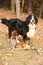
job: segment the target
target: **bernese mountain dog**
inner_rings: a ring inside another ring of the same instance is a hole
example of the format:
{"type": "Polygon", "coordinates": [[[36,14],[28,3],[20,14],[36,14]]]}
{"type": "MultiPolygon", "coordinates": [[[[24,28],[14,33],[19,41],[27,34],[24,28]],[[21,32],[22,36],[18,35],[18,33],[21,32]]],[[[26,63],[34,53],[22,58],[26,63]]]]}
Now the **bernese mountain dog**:
{"type": "MultiPolygon", "coordinates": [[[[17,18],[8,20],[9,19],[1,19],[0,22],[8,26],[9,36],[9,38],[10,40],[13,30],[15,34],[15,30],[16,32],[18,37],[21,36],[23,37],[24,42],[23,46],[26,45],[24,46],[28,45],[29,41],[27,40],[29,40],[34,36],[36,28],[36,24],[38,23],[38,18],[34,15],[30,15],[25,19],[27,20],[23,21],[17,18]],[[25,39],[27,41],[25,45],[25,39]]],[[[19,42],[18,38],[17,39],[19,42]]]]}

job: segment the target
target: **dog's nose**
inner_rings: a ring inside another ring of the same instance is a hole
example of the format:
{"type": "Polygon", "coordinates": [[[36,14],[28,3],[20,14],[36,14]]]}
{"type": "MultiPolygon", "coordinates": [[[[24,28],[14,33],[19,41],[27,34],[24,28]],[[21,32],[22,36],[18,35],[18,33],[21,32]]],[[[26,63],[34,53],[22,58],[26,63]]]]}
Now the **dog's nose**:
{"type": "Polygon", "coordinates": [[[31,21],[34,22],[34,20],[31,21]]]}

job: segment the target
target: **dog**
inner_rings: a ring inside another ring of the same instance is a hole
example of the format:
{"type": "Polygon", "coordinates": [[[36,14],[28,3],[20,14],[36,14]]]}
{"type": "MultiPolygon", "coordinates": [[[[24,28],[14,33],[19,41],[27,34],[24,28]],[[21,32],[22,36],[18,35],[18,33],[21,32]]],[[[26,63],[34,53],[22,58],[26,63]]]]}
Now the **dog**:
{"type": "Polygon", "coordinates": [[[8,20],[6,19],[1,19],[0,22],[8,26],[8,30],[9,34],[7,35],[9,35],[9,39],[11,39],[12,33],[15,35],[16,35],[17,43],[19,41],[18,38],[20,36],[24,37],[23,38],[23,42],[24,41],[22,46],[27,48],[29,43],[30,43],[30,39],[33,38],[34,34],[35,36],[36,25],[38,22],[38,18],[34,15],[30,15],[25,19],[27,20],[23,21],[17,18],[8,20]],[[26,40],[26,44],[25,42],[26,40]]]}
{"type": "MultiPolygon", "coordinates": [[[[34,15],[30,15],[25,19],[27,20],[23,21],[19,19],[15,18],[17,19],[10,19],[10,22],[12,22],[11,27],[9,27],[9,32],[11,37],[11,32],[14,30],[16,30],[18,34],[18,36],[22,36],[23,38],[24,44],[23,42],[23,47],[26,47],[27,49],[29,42],[30,44],[30,40],[34,37],[36,29],[36,26],[38,22],[38,18],[34,15]]],[[[16,38],[18,43],[19,43],[19,42],[18,38],[16,38]]]]}

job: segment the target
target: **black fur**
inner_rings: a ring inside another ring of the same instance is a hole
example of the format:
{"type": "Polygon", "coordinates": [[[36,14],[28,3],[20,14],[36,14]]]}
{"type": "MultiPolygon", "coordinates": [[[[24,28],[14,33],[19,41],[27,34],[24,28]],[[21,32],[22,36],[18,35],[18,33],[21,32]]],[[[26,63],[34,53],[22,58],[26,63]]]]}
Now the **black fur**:
{"type": "Polygon", "coordinates": [[[22,21],[22,20],[15,18],[17,19],[10,19],[9,21],[11,22],[11,26],[9,28],[9,39],[11,36],[11,32],[14,30],[16,30],[18,34],[18,35],[22,35],[24,40],[25,40],[26,36],[26,32],[28,31],[28,27],[26,23],[26,21],[22,21]]]}

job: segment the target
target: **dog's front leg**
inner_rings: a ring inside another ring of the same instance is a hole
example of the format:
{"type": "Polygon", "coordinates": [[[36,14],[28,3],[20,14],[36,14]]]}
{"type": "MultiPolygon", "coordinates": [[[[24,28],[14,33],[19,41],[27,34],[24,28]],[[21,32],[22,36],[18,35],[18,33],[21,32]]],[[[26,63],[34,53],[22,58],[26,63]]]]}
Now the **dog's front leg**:
{"type": "Polygon", "coordinates": [[[22,46],[24,49],[30,49],[29,43],[30,45],[30,39],[29,39],[25,41],[22,46]]]}

